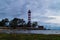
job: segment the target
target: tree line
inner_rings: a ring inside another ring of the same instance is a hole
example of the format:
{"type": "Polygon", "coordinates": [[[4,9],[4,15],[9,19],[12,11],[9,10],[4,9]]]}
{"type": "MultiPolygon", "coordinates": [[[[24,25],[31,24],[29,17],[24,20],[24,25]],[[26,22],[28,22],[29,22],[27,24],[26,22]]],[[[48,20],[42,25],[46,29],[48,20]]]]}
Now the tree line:
{"type": "MultiPolygon", "coordinates": [[[[17,18],[13,18],[13,19],[9,21],[9,19],[7,18],[3,19],[0,21],[0,27],[9,27],[13,28],[20,27],[27,27],[28,26],[28,22],[27,22],[23,19],[17,18]]],[[[37,22],[32,22],[31,25],[32,27],[36,27],[38,24],[37,22]]]]}

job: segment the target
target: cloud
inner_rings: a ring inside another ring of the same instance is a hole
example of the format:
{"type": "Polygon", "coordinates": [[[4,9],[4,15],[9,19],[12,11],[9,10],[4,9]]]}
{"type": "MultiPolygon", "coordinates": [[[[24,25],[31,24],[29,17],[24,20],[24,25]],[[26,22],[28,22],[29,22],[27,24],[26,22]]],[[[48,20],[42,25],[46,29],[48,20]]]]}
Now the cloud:
{"type": "Polygon", "coordinates": [[[51,17],[56,18],[51,20],[45,21],[48,23],[55,23],[60,25],[60,16],[48,16],[51,17]]]}
{"type": "Polygon", "coordinates": [[[52,0],[52,2],[50,4],[50,9],[58,11],[59,9],[60,11],[60,0],[52,0]]]}

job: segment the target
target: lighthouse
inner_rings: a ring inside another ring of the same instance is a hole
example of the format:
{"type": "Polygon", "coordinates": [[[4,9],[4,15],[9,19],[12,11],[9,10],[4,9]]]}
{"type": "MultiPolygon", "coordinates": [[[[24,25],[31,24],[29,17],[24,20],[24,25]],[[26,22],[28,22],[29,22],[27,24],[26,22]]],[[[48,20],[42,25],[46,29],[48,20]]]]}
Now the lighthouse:
{"type": "Polygon", "coordinates": [[[28,10],[28,27],[31,27],[31,12],[32,11],[28,10]]]}

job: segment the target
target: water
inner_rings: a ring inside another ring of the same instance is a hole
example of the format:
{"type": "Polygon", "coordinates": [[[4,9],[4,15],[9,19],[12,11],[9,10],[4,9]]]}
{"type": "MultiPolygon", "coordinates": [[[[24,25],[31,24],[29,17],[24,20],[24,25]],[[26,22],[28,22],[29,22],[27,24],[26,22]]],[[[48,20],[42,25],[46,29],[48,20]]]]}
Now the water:
{"type": "Polygon", "coordinates": [[[16,31],[16,33],[26,33],[37,34],[60,34],[60,30],[26,30],[24,31],[16,31]]]}
{"type": "Polygon", "coordinates": [[[0,32],[1,33],[13,33],[22,34],[20,33],[27,34],[60,34],[60,30],[3,30],[1,31],[0,32]]]}

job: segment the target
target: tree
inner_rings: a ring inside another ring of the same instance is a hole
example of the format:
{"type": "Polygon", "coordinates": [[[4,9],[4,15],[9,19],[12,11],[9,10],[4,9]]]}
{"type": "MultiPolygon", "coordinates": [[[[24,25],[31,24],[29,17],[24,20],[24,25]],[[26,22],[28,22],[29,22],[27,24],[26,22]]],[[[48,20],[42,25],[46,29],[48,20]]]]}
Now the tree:
{"type": "Polygon", "coordinates": [[[18,24],[20,27],[24,27],[26,23],[25,22],[23,19],[20,19],[18,24]]]}
{"type": "Polygon", "coordinates": [[[0,22],[0,26],[7,26],[8,21],[9,22],[8,18],[4,18],[6,19],[2,19],[0,22]]]}
{"type": "Polygon", "coordinates": [[[32,25],[32,27],[35,27],[39,24],[37,22],[33,22],[32,25]]]}
{"type": "Polygon", "coordinates": [[[10,21],[10,25],[14,30],[15,28],[20,26],[20,27],[24,25],[25,21],[23,19],[15,18],[14,19],[10,21]]]}

